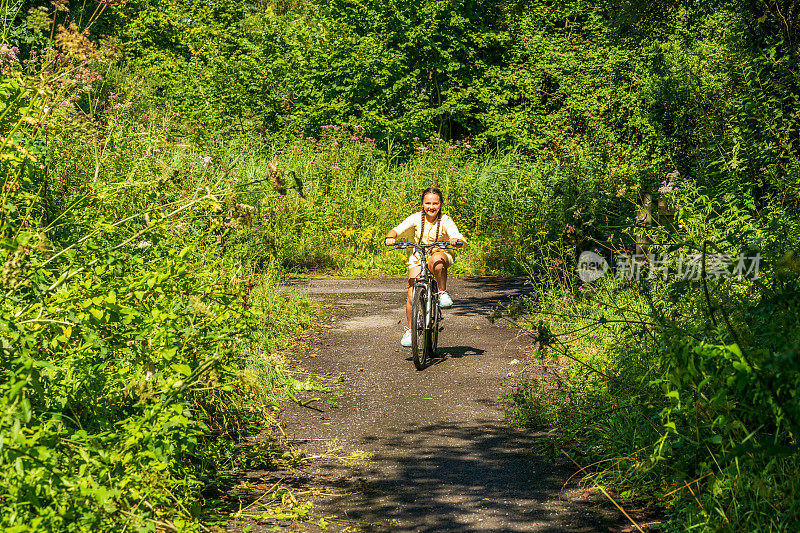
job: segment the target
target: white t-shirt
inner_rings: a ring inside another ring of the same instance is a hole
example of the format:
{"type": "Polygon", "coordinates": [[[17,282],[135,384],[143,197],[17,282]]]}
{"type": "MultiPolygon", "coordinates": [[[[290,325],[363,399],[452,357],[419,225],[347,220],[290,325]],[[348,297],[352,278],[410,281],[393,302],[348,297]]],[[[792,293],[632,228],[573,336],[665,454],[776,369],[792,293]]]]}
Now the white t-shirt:
{"type": "MultiPolygon", "coordinates": [[[[399,237],[415,243],[430,244],[434,242],[446,241],[452,238],[456,238],[466,242],[466,240],[457,228],[453,220],[447,214],[442,214],[440,221],[431,223],[426,220],[424,224],[424,234],[420,240],[420,231],[422,228],[422,215],[420,211],[407,217],[406,219],[393,229],[399,237]],[[439,229],[438,236],[436,230],[438,225],[439,229]]],[[[421,260],[421,254],[407,249],[409,256],[409,267],[419,265],[421,260]]],[[[440,250],[448,256],[449,262],[452,265],[453,257],[449,250],[440,250]]]]}

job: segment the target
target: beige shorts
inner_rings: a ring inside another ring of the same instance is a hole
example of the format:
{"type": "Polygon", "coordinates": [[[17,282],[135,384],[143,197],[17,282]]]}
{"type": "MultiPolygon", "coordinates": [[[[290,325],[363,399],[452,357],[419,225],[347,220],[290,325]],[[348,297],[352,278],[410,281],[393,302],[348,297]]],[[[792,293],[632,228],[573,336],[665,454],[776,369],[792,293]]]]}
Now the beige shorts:
{"type": "MultiPolygon", "coordinates": [[[[421,253],[415,252],[409,255],[407,264],[409,269],[421,266],[421,253]]],[[[443,253],[446,257],[447,262],[449,267],[454,263],[454,257],[449,251],[443,250],[437,250],[433,253],[443,253]]]]}

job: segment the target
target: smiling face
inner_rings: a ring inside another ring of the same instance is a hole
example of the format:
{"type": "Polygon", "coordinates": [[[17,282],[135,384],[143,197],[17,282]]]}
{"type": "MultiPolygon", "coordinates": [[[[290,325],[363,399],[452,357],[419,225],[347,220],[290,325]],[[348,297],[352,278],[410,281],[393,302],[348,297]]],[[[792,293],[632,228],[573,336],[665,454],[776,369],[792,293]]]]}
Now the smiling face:
{"type": "Polygon", "coordinates": [[[442,204],[441,198],[438,194],[431,192],[424,195],[422,204],[425,214],[429,221],[433,221],[438,214],[442,204]]]}

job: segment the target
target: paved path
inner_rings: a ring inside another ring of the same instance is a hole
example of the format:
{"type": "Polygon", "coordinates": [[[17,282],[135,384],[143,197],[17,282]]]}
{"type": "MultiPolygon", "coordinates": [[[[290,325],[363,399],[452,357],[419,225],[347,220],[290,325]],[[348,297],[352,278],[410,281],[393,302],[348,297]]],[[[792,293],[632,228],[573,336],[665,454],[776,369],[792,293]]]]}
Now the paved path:
{"type": "Polygon", "coordinates": [[[452,279],[448,287],[455,303],[446,313],[439,346],[445,357],[423,371],[416,371],[410,358],[410,350],[399,346],[405,320],[405,281],[396,279],[350,280],[294,280],[289,287],[334,305],[334,310],[294,354],[297,364],[314,374],[343,375],[338,408],[320,400],[311,404],[315,409],[289,404],[286,411],[286,434],[313,450],[334,438],[348,451],[358,449],[374,453],[374,460],[353,467],[330,462],[312,467],[313,473],[333,494],[315,498],[314,514],[344,518],[346,522],[332,525],[330,530],[397,531],[486,531],[509,532],[546,531],[607,531],[610,523],[620,524],[619,519],[580,490],[561,490],[572,472],[558,466],[532,451],[537,434],[508,427],[498,398],[509,389],[507,374],[519,371],[530,341],[512,329],[490,324],[485,315],[494,307],[528,291],[523,279],[452,279]]]}

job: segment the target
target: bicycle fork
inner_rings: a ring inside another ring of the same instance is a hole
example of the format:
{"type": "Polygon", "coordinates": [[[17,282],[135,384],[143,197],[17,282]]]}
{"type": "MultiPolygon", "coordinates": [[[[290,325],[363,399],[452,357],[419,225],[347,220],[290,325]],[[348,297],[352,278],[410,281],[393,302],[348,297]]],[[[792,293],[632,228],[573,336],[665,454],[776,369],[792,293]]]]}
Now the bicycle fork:
{"type": "Polygon", "coordinates": [[[424,327],[427,331],[433,329],[434,313],[436,312],[432,289],[429,285],[419,284],[416,288],[417,291],[422,291],[422,297],[425,301],[424,314],[424,327]]]}
{"type": "Polygon", "coordinates": [[[426,329],[432,330],[434,326],[434,322],[435,304],[433,294],[432,287],[427,287],[427,288],[426,315],[426,329]]]}

